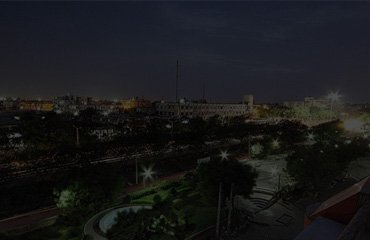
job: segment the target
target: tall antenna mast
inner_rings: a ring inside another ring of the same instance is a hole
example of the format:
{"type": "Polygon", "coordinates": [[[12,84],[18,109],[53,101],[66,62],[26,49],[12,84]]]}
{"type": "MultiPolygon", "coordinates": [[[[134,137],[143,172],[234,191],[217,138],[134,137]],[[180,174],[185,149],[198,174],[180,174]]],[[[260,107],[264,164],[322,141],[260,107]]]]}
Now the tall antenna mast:
{"type": "Polygon", "coordinates": [[[175,89],[176,93],[175,95],[176,97],[176,103],[178,100],[178,89],[179,73],[179,62],[177,59],[176,66],[176,91],[175,89]]]}
{"type": "Polygon", "coordinates": [[[205,83],[203,80],[203,87],[202,91],[203,89],[202,96],[202,100],[205,100],[205,83]]]}

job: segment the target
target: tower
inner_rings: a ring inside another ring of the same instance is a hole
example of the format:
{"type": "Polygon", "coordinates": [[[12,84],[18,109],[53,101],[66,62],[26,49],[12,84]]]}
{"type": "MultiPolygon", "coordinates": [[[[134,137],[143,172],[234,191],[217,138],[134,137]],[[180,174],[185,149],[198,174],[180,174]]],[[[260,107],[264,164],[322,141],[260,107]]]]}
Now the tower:
{"type": "Polygon", "coordinates": [[[206,100],[205,95],[205,83],[203,80],[203,84],[202,95],[202,100],[205,101],[206,100]]]}
{"type": "Polygon", "coordinates": [[[178,99],[178,89],[179,73],[179,62],[177,59],[176,66],[176,78],[175,93],[175,100],[177,103],[178,99]]]}

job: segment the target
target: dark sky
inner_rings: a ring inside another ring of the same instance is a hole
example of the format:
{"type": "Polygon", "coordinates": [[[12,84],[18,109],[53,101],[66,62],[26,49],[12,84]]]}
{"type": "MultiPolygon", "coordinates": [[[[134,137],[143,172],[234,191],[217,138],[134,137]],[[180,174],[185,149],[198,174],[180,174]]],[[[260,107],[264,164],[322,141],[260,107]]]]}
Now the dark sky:
{"type": "Polygon", "coordinates": [[[47,97],[66,94],[89,95],[114,99],[136,96],[144,96],[151,99],[173,99],[175,94],[175,68],[177,58],[181,63],[180,96],[198,100],[202,94],[202,86],[205,81],[207,99],[213,101],[239,101],[243,94],[253,93],[256,101],[279,101],[300,99],[307,95],[321,96],[332,90],[340,90],[347,101],[370,101],[370,2],[235,2],[231,3],[213,2],[51,2],[0,2],[0,96],[47,97]]]}

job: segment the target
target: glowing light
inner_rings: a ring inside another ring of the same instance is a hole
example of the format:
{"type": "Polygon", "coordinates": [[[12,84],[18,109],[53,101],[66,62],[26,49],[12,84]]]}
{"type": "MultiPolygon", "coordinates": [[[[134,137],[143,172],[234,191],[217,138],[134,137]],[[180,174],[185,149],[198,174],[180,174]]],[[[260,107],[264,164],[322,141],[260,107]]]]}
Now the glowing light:
{"type": "Polygon", "coordinates": [[[77,112],[76,110],[73,114],[74,116],[78,116],[79,114],[78,110],[77,112]]]}
{"type": "Polygon", "coordinates": [[[153,165],[150,166],[146,168],[147,167],[143,167],[143,172],[139,175],[143,176],[143,181],[145,182],[149,180],[153,180],[153,176],[155,175],[155,171],[153,171],[153,165]]]}
{"type": "Polygon", "coordinates": [[[272,142],[272,147],[276,149],[280,147],[280,143],[278,139],[274,139],[272,142]]]}
{"type": "Polygon", "coordinates": [[[171,124],[166,124],[166,126],[164,126],[168,129],[171,129],[172,128],[171,124]]]}
{"type": "Polygon", "coordinates": [[[15,121],[16,120],[20,120],[20,117],[18,116],[14,116],[15,121]]]}
{"type": "Polygon", "coordinates": [[[221,151],[220,155],[218,156],[220,156],[222,160],[228,160],[229,155],[226,149],[225,151],[221,151]]]}
{"type": "Polygon", "coordinates": [[[360,133],[364,131],[364,122],[358,119],[349,119],[345,121],[344,121],[343,125],[346,130],[352,132],[356,133],[360,133]]]}
{"type": "Polygon", "coordinates": [[[310,141],[314,141],[315,137],[316,136],[312,133],[310,133],[307,135],[307,139],[310,141]]]}
{"type": "Polygon", "coordinates": [[[274,167],[270,169],[270,173],[272,177],[274,177],[278,176],[279,172],[279,170],[276,164],[274,167]]]}
{"type": "Polygon", "coordinates": [[[334,102],[336,101],[340,101],[338,100],[342,97],[341,96],[338,91],[334,92],[330,92],[327,97],[330,101],[334,102]]]}

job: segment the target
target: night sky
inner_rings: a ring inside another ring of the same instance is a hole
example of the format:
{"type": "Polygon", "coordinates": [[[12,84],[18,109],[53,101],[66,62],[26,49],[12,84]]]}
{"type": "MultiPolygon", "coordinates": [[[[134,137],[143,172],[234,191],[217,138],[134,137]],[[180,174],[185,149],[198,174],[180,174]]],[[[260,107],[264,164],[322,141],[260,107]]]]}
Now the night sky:
{"type": "Polygon", "coordinates": [[[256,102],[298,100],[306,96],[322,96],[331,90],[339,90],[347,101],[370,102],[370,2],[282,2],[235,2],[231,3],[213,2],[51,2],[0,2],[0,96],[17,96],[31,98],[43,98],[70,93],[78,95],[102,97],[111,99],[144,96],[152,100],[161,99],[173,100],[175,95],[176,60],[179,59],[181,66],[181,76],[178,95],[192,99],[201,99],[203,81],[206,86],[206,98],[211,101],[240,101],[243,94],[254,94],[256,102]]]}

